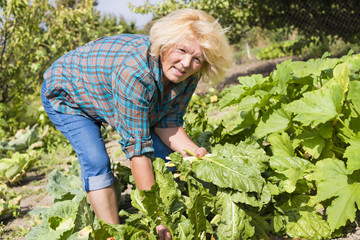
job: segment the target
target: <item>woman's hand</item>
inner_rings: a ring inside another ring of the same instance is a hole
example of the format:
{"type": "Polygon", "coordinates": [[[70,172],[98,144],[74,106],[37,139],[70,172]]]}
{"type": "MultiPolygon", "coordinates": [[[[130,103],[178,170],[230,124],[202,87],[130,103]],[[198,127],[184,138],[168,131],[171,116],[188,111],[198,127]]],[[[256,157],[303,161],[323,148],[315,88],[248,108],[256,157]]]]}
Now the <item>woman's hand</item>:
{"type": "Polygon", "coordinates": [[[156,225],[156,231],[159,235],[159,239],[162,240],[171,240],[171,235],[170,231],[166,226],[162,225],[158,225],[157,227],[156,225]]]}
{"type": "Polygon", "coordinates": [[[208,152],[207,151],[204,147],[202,147],[198,148],[195,152],[195,156],[197,157],[201,157],[205,156],[208,152]]]}
{"type": "Polygon", "coordinates": [[[207,152],[205,148],[201,147],[199,148],[189,137],[186,133],[186,132],[182,127],[168,128],[156,128],[155,126],[155,132],[166,145],[176,152],[180,152],[184,157],[188,156],[192,156],[185,151],[187,150],[191,150],[189,151],[195,152],[195,156],[200,157],[201,157],[207,154],[207,152]]]}

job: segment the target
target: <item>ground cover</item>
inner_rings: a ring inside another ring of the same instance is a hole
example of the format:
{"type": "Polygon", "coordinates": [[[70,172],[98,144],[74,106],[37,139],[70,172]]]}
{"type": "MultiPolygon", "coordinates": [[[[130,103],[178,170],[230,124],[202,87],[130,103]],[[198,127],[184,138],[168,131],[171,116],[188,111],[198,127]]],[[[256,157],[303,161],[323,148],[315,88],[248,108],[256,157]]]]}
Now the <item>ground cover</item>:
{"type": "MultiPolygon", "coordinates": [[[[38,205],[52,206],[52,200],[48,197],[43,190],[49,176],[50,171],[42,171],[38,169],[33,171],[28,174],[28,179],[20,183],[16,189],[16,191],[22,192],[27,200],[22,205],[23,212],[20,211],[21,217],[14,220],[9,220],[3,228],[2,236],[5,240],[7,236],[10,239],[18,238],[16,239],[22,239],[24,234],[28,231],[28,226],[32,225],[31,219],[27,214],[27,209],[33,209],[34,205],[38,205]],[[21,225],[21,220],[19,219],[23,219],[23,224],[26,222],[30,225],[21,225]],[[21,228],[19,230],[19,226],[24,226],[21,228]]],[[[359,231],[356,220],[353,225],[349,225],[345,230],[344,229],[346,238],[341,239],[358,239],[359,231]]],[[[112,140],[107,144],[109,152],[113,157],[114,159],[118,159],[118,161],[123,161],[123,164],[126,164],[121,154],[118,150],[116,146],[116,140],[112,140]]],[[[64,162],[60,163],[54,164],[55,168],[62,170],[67,170],[68,165],[71,161],[72,155],[68,154],[69,159],[64,162]]],[[[57,156],[57,158],[62,159],[67,159],[63,156],[57,156]]],[[[258,191],[256,187],[252,190],[258,191]]],[[[280,239],[274,236],[273,239],[280,239]]],[[[197,90],[200,91],[201,89],[197,90]]]]}

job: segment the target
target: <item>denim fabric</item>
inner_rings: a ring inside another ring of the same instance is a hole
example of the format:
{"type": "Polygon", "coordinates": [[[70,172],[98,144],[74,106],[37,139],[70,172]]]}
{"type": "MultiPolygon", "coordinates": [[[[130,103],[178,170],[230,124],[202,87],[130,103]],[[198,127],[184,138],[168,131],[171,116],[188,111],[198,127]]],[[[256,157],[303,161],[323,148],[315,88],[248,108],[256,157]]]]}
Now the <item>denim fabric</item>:
{"type": "MultiPolygon", "coordinates": [[[[174,152],[174,151],[164,144],[160,138],[155,132],[152,128],[150,131],[150,132],[152,140],[153,140],[154,156],[155,157],[161,158],[165,160],[165,162],[168,162],[170,160],[166,160],[166,156],[170,156],[168,155],[174,152]]],[[[169,171],[174,172],[177,170],[176,167],[167,167],[169,171]]]]}
{"type": "MultiPolygon", "coordinates": [[[[83,187],[84,191],[91,191],[108,187],[114,183],[114,177],[110,165],[110,160],[105,147],[100,131],[101,123],[97,122],[85,117],[78,115],[64,114],[53,109],[48,99],[43,95],[46,91],[46,84],[44,83],[42,87],[42,91],[41,93],[43,106],[49,118],[60,132],[61,131],[68,140],[74,149],[80,162],[83,187]]],[[[154,152],[154,156],[165,159],[173,151],[165,145],[151,128],[151,135],[153,142],[154,152]]]]}

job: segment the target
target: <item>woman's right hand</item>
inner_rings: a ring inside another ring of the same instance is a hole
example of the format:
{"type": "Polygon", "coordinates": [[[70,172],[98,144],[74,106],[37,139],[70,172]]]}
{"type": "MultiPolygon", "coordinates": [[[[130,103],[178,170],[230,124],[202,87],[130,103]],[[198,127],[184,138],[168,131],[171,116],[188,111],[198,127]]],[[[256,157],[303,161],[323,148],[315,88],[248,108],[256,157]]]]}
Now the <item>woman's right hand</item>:
{"type": "Polygon", "coordinates": [[[162,240],[171,240],[171,235],[170,231],[166,226],[162,225],[158,225],[157,227],[156,225],[156,231],[159,235],[159,239],[162,240]]]}

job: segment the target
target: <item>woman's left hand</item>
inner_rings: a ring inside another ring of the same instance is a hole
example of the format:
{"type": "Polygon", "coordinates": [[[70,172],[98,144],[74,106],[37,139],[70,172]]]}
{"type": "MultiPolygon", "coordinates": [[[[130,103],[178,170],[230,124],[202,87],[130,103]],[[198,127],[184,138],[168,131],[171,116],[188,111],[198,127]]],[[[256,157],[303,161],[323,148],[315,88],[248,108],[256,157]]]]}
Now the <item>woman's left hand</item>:
{"type": "Polygon", "coordinates": [[[171,240],[171,235],[170,231],[166,226],[162,225],[158,225],[157,227],[156,225],[156,230],[159,235],[159,239],[162,240],[171,240]]]}
{"type": "Polygon", "coordinates": [[[204,147],[202,147],[198,148],[195,152],[195,156],[197,157],[201,157],[205,156],[208,152],[207,151],[204,147]]]}

